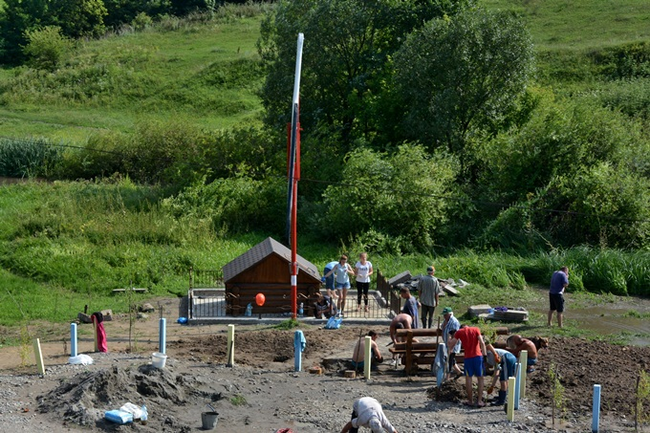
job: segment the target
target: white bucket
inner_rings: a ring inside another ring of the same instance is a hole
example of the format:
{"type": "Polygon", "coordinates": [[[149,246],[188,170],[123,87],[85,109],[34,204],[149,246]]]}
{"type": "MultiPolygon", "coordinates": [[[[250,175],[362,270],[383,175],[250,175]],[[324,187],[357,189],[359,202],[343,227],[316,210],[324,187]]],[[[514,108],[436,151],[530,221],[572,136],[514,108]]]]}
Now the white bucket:
{"type": "Polygon", "coordinates": [[[165,367],[166,359],[167,359],[167,355],[162,353],[156,352],[152,354],[152,365],[157,368],[161,369],[165,367]]]}

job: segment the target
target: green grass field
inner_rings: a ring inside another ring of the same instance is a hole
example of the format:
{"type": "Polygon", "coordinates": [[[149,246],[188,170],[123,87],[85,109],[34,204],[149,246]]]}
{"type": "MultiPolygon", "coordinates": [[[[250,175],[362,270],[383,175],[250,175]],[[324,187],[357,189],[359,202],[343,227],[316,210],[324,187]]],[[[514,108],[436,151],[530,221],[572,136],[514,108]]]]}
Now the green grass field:
{"type": "Polygon", "coordinates": [[[517,11],[525,17],[537,48],[542,50],[585,49],[595,49],[618,44],[637,41],[646,41],[650,39],[650,2],[642,0],[483,0],[482,4],[489,8],[517,11]]]}
{"type": "Polygon", "coordinates": [[[4,137],[45,137],[66,142],[82,143],[99,129],[125,133],[133,132],[136,124],[149,121],[184,120],[201,128],[218,129],[259,123],[261,106],[257,93],[263,77],[257,65],[255,45],[259,32],[260,15],[253,18],[223,19],[206,23],[171,20],[156,27],[139,32],[108,36],[101,39],[81,43],[61,68],[53,73],[21,71],[16,78],[16,70],[0,69],[0,131],[4,137]]]}

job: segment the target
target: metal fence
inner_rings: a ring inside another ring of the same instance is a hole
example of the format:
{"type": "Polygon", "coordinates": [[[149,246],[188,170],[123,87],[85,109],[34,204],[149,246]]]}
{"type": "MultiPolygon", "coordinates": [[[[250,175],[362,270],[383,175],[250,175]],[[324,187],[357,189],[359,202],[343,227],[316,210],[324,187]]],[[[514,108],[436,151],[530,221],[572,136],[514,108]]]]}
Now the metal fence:
{"type": "MultiPolygon", "coordinates": [[[[226,296],[237,296],[231,293],[226,293],[223,280],[223,273],[219,270],[202,270],[190,268],[189,273],[188,309],[187,314],[188,319],[198,321],[208,319],[223,318],[236,315],[227,310],[226,296]]],[[[347,296],[345,312],[345,317],[353,319],[389,319],[401,309],[401,298],[382,274],[377,272],[377,289],[369,291],[369,309],[365,312],[365,303],[362,298],[360,310],[357,305],[358,298],[356,289],[350,289],[347,296]]],[[[281,313],[265,313],[261,315],[266,318],[273,317],[290,317],[292,313],[292,307],[289,301],[281,313]]],[[[253,304],[252,317],[260,317],[255,309],[253,304]]],[[[245,309],[245,307],[239,307],[240,302],[231,302],[231,309],[233,304],[238,308],[245,309]]],[[[245,317],[244,311],[239,311],[237,317],[245,317]]],[[[324,287],[321,292],[326,295],[324,287]]]]}

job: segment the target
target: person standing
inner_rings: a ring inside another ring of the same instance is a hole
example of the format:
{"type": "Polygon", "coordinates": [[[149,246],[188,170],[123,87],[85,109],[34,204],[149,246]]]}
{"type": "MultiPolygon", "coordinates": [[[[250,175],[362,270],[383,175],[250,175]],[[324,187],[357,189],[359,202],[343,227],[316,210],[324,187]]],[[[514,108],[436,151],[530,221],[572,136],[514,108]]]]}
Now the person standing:
{"type": "Polygon", "coordinates": [[[330,275],[334,274],[336,293],[338,297],[337,303],[338,310],[340,315],[343,317],[347,294],[350,287],[350,282],[349,275],[354,275],[354,271],[347,262],[347,255],[342,255],[336,265],[334,265],[333,269],[325,275],[325,279],[330,275]]]}
{"type": "Polygon", "coordinates": [[[419,295],[419,301],[422,307],[422,322],[423,328],[431,328],[435,311],[435,309],[439,302],[440,286],[438,280],[434,277],[435,269],[432,265],[427,268],[427,275],[420,278],[417,287],[419,295]]]}
{"type": "Polygon", "coordinates": [[[445,307],[442,312],[444,319],[444,321],[441,326],[442,330],[443,340],[449,352],[449,370],[447,375],[447,379],[449,379],[453,370],[456,374],[454,380],[463,375],[456,361],[456,355],[461,351],[461,342],[459,339],[453,347],[448,346],[450,331],[456,331],[460,329],[460,324],[458,320],[454,315],[451,307],[445,307]]]}
{"type": "Polygon", "coordinates": [[[414,296],[412,296],[408,287],[405,286],[400,289],[400,296],[406,301],[401,311],[403,313],[407,314],[411,316],[413,320],[412,324],[412,328],[414,329],[418,328],[418,313],[419,307],[418,302],[414,296]]]}
{"type": "Polygon", "coordinates": [[[369,312],[369,304],[368,295],[370,283],[370,277],[373,273],[373,267],[371,262],[367,261],[367,253],[364,252],[360,254],[360,259],[356,262],[354,271],[356,277],[357,299],[357,311],[361,311],[361,306],[362,294],[365,307],[365,312],[369,312]]]}
{"type": "Polygon", "coordinates": [[[336,303],[336,299],[337,297],[335,291],[335,278],[333,274],[330,274],[330,272],[338,262],[336,261],[330,261],[325,267],[323,273],[323,278],[327,292],[327,296],[329,296],[332,301],[336,303]],[[325,275],[330,275],[326,277],[325,275]]]}
{"type": "Polygon", "coordinates": [[[462,324],[459,330],[450,332],[449,346],[454,346],[460,339],[465,352],[465,357],[464,361],[465,371],[466,390],[468,399],[465,404],[469,406],[474,406],[472,383],[472,376],[476,376],[478,384],[478,393],[476,407],[485,407],[483,400],[484,378],[483,357],[487,352],[484,341],[479,328],[475,327],[469,327],[462,324]]]}
{"type": "Polygon", "coordinates": [[[551,327],[553,312],[557,311],[557,317],[558,325],[561,329],[563,326],[564,298],[564,292],[569,283],[568,275],[569,275],[568,267],[564,266],[559,271],[555,271],[551,279],[549,294],[549,299],[550,307],[548,313],[548,320],[547,325],[551,327]]]}
{"type": "Polygon", "coordinates": [[[389,433],[399,433],[392,425],[385,415],[379,402],[375,399],[371,397],[362,397],[354,402],[353,406],[352,419],[342,428],[341,433],[357,433],[360,427],[367,427],[371,429],[372,433],[381,433],[385,430],[389,433]]]}

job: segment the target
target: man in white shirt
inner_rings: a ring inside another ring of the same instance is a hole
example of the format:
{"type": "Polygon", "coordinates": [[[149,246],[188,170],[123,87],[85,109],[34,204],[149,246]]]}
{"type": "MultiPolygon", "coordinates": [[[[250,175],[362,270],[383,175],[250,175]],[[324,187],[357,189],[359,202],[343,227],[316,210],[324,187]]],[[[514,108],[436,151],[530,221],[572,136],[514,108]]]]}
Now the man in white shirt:
{"type": "Polygon", "coordinates": [[[352,419],[342,428],[341,433],[357,433],[360,427],[367,427],[371,429],[372,433],[383,433],[384,429],[389,433],[398,433],[386,417],[379,402],[375,399],[370,397],[362,397],[354,402],[353,407],[352,419]]]}

